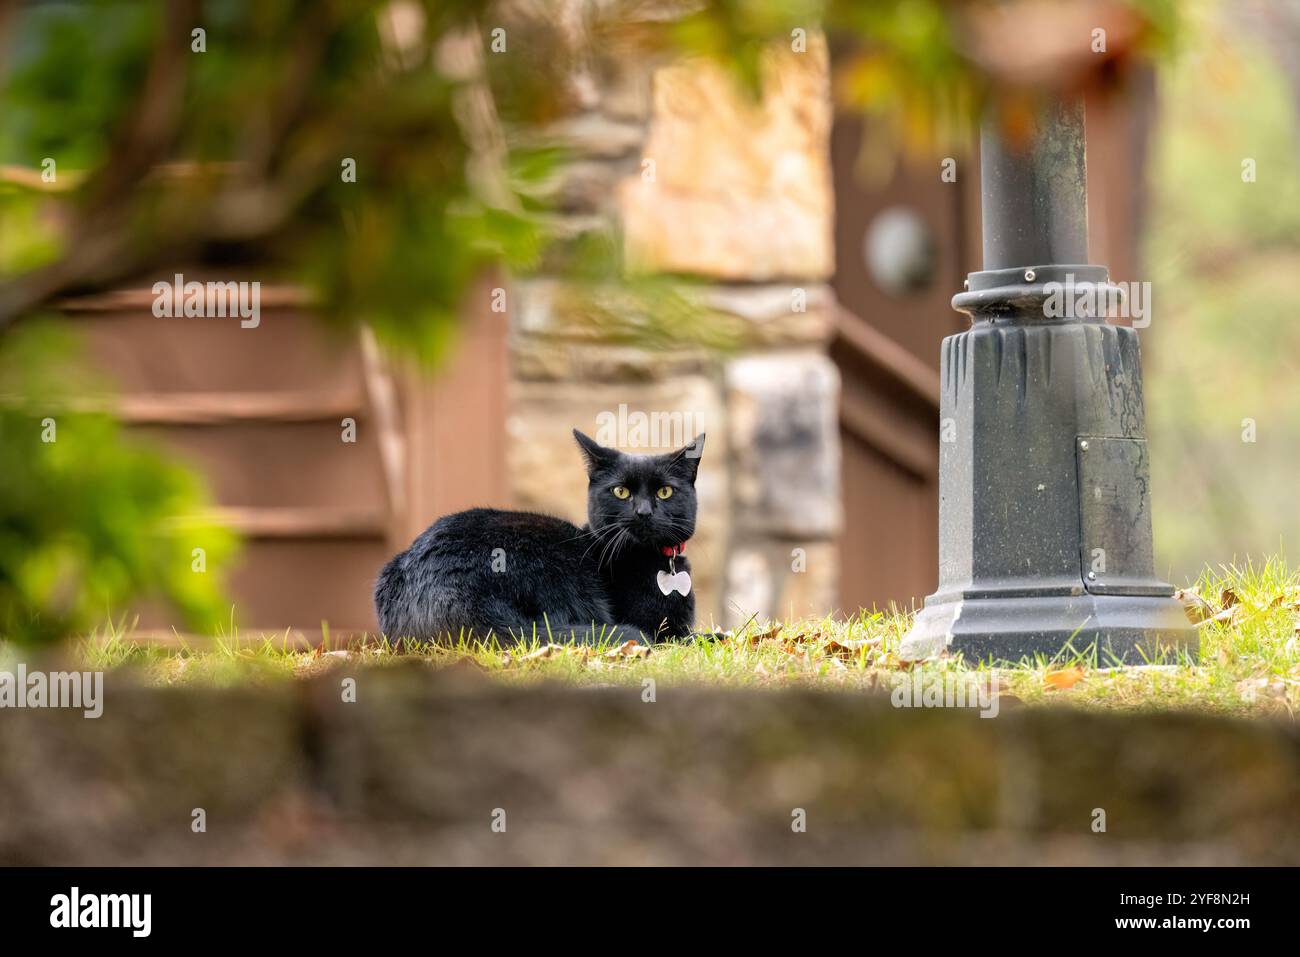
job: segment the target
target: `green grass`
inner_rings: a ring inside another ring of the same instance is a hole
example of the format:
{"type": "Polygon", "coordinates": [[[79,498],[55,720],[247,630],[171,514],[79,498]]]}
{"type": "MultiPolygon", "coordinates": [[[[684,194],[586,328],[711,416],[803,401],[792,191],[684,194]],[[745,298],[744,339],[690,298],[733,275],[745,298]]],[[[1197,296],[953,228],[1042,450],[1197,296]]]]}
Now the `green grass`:
{"type": "Polygon", "coordinates": [[[1201,638],[1199,661],[1173,656],[1140,667],[1112,668],[1088,649],[1071,650],[1055,658],[971,669],[957,658],[942,657],[910,666],[896,654],[910,622],[910,614],[864,613],[852,619],[772,623],[753,622],[721,638],[655,646],[649,653],[606,645],[594,649],[550,644],[544,638],[513,648],[463,639],[449,647],[429,645],[402,654],[380,639],[335,649],[294,650],[283,635],[250,641],[234,636],[215,639],[211,647],[173,649],[137,642],[120,629],[84,640],[76,649],[86,668],[130,670],[146,682],[162,686],[221,685],[289,680],[321,674],[335,668],[366,668],[419,662],[431,668],[460,668],[507,684],[524,685],[546,681],[582,686],[621,685],[704,683],[723,686],[802,687],[885,692],[910,667],[934,672],[977,671],[1000,688],[1001,706],[1069,704],[1100,709],[1137,710],[1182,708],[1237,715],[1294,715],[1300,700],[1300,576],[1278,558],[1259,566],[1248,564],[1205,573],[1195,586],[1181,593],[1192,614],[1206,619],[1196,626],[1201,638]]]}

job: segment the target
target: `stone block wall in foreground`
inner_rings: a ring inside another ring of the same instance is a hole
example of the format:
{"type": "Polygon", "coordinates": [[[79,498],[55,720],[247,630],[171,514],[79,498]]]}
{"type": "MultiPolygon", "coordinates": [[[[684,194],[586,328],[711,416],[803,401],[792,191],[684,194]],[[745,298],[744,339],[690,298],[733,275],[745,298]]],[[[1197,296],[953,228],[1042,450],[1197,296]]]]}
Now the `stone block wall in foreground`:
{"type": "Polygon", "coordinates": [[[437,672],[415,662],[259,687],[162,689],[131,686],[119,673],[106,676],[103,716],[92,721],[70,711],[14,710],[0,722],[0,865],[213,864],[544,864],[549,865],[740,864],[1300,864],[1300,738],[1291,724],[1234,720],[1187,713],[1117,715],[1004,705],[995,719],[958,709],[894,709],[888,695],[787,690],[772,692],[659,686],[653,704],[643,701],[641,686],[506,688],[466,667],[437,672]],[[356,677],[356,702],[340,700],[344,675],[356,677]],[[195,808],[205,811],[206,832],[192,831],[195,808]],[[794,809],[804,810],[806,832],[792,830],[794,809]],[[1097,808],[1105,811],[1105,832],[1093,831],[1097,808]],[[491,828],[504,812],[505,832],[491,828]]]}

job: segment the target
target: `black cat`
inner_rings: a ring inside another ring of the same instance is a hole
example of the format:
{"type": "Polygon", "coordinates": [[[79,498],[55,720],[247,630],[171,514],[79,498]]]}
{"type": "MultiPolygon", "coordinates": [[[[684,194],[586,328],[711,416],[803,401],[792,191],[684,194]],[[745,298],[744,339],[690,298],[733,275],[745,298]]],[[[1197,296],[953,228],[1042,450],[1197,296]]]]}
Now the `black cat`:
{"type": "Polygon", "coordinates": [[[694,484],[704,441],[703,433],[682,450],[662,455],[630,455],[602,446],[575,429],[588,471],[588,524],[580,527],[561,519],[529,512],[474,509],[441,518],[384,567],[375,586],[375,603],[381,630],[391,640],[454,640],[461,636],[483,639],[493,636],[503,643],[532,639],[582,642],[673,639],[692,634],[695,601],[683,546],[694,533],[697,507],[694,484]]]}

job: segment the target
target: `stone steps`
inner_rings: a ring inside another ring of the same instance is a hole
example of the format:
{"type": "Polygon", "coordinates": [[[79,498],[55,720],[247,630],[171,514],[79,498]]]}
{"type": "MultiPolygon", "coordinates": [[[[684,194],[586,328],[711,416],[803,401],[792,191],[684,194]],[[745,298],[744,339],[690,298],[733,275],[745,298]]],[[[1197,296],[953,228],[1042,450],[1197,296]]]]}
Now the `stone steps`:
{"type": "MultiPolygon", "coordinates": [[[[308,309],[301,290],[266,285],[261,291],[261,315],[256,327],[242,328],[237,318],[155,317],[149,288],[126,289],[62,303],[92,360],[117,389],[110,401],[90,390],[85,404],[110,404],[132,433],[171,451],[203,475],[218,507],[216,516],[245,537],[228,583],[237,626],[244,634],[320,628],[325,620],[335,635],[375,629],[370,600],[373,578],[391,552],[395,524],[393,486],[385,472],[380,422],[372,406],[364,354],[355,336],[330,335],[308,309]]],[[[167,634],[176,623],[174,612],[146,605],[133,611],[140,634],[167,634]]]]}

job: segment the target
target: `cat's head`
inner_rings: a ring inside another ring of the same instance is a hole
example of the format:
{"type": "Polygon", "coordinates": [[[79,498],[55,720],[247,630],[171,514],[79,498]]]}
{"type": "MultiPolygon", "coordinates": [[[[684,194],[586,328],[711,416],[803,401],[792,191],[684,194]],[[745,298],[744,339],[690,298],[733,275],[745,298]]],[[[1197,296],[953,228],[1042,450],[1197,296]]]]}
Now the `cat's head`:
{"type": "Polygon", "coordinates": [[[621,526],[637,541],[650,547],[659,548],[683,543],[694,535],[697,507],[695,481],[705,437],[702,433],[684,448],[659,455],[627,454],[603,446],[575,428],[574,435],[585,458],[589,480],[588,497],[588,520],[593,532],[609,526],[621,526]]]}

